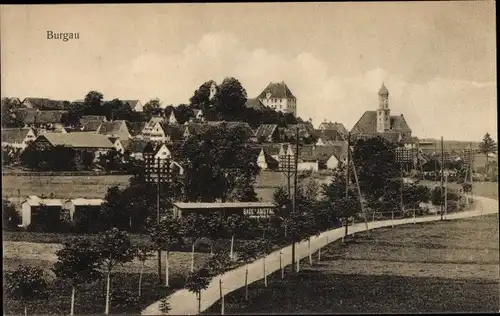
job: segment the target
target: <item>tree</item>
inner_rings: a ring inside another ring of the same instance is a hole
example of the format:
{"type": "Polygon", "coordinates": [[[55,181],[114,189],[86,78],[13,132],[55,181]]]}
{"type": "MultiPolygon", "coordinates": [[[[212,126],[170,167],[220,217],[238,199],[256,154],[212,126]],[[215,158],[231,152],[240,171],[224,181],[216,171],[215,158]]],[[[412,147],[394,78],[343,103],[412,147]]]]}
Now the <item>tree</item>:
{"type": "Polygon", "coordinates": [[[33,267],[20,265],[9,277],[6,286],[7,293],[16,300],[21,301],[24,307],[25,316],[27,316],[28,305],[33,301],[39,299],[45,299],[48,295],[47,290],[48,284],[43,275],[43,270],[33,267]]]}
{"type": "Polygon", "coordinates": [[[244,263],[245,265],[245,300],[248,301],[248,266],[251,262],[257,258],[260,252],[259,250],[259,246],[255,241],[251,241],[242,248],[238,253],[238,259],[244,263]]]}
{"type": "Polygon", "coordinates": [[[156,98],[149,101],[144,105],[143,110],[146,114],[151,115],[158,115],[161,110],[161,101],[157,98],[156,98]]]}
{"type": "MultiPolygon", "coordinates": [[[[358,178],[360,187],[366,198],[368,203],[376,203],[380,197],[384,195],[384,189],[388,181],[400,178],[399,166],[395,158],[395,145],[378,136],[366,140],[360,139],[355,143],[354,150],[352,154],[352,158],[357,170],[358,178]]],[[[353,175],[349,178],[355,179],[351,169],[349,172],[353,175]]]]}
{"type": "Polygon", "coordinates": [[[212,120],[216,119],[217,112],[215,106],[215,98],[210,99],[210,90],[212,85],[217,86],[214,80],[209,80],[201,85],[194,93],[190,100],[190,106],[194,109],[201,109],[203,113],[204,118],[208,120],[212,120]]]}
{"type": "MultiPolygon", "coordinates": [[[[176,246],[180,246],[183,241],[183,228],[181,222],[176,218],[169,216],[158,224],[153,226],[150,231],[150,236],[154,246],[161,254],[161,250],[165,251],[165,261],[166,267],[165,286],[169,287],[169,263],[168,256],[170,251],[176,246]]],[[[159,277],[161,278],[161,274],[159,277]]]]}
{"type": "Polygon", "coordinates": [[[224,227],[225,222],[221,214],[212,213],[205,217],[206,219],[205,223],[206,227],[206,236],[211,240],[210,247],[210,254],[213,255],[213,244],[217,243],[217,241],[223,237],[225,226],[224,227]]]}
{"type": "Polygon", "coordinates": [[[101,211],[99,215],[99,219],[98,224],[101,228],[101,230],[108,230],[116,227],[121,230],[127,230],[130,226],[130,214],[128,211],[128,206],[123,198],[123,190],[117,186],[109,187],[104,200],[105,200],[101,207],[101,211]]]}
{"type": "Polygon", "coordinates": [[[192,252],[191,253],[191,272],[195,271],[194,270],[194,255],[195,245],[201,238],[206,237],[207,233],[206,221],[205,217],[195,213],[191,213],[184,219],[183,224],[186,235],[188,237],[191,239],[192,252]]]}
{"type": "Polygon", "coordinates": [[[246,91],[238,80],[233,77],[226,77],[217,89],[216,98],[216,108],[219,119],[226,120],[236,120],[243,116],[242,115],[243,109],[247,100],[247,95],[246,91]]]}
{"type": "Polygon", "coordinates": [[[207,263],[207,269],[210,271],[211,275],[217,275],[223,272],[227,268],[230,266],[230,262],[229,257],[227,251],[227,249],[221,248],[217,248],[213,256],[210,257],[207,263]]]}
{"type": "Polygon", "coordinates": [[[239,215],[234,214],[226,218],[226,222],[225,226],[227,231],[231,237],[230,251],[229,258],[234,261],[234,245],[235,235],[239,232],[245,231],[249,229],[250,224],[247,218],[239,215]]]}
{"type": "Polygon", "coordinates": [[[141,297],[142,285],[142,280],[145,263],[153,254],[153,249],[152,245],[148,244],[144,244],[138,247],[137,246],[137,251],[136,255],[137,259],[141,262],[141,268],[139,277],[138,296],[139,297],[141,297]]]}
{"type": "Polygon", "coordinates": [[[98,243],[97,241],[96,249],[100,257],[100,262],[101,268],[105,271],[107,280],[106,295],[106,300],[105,315],[109,314],[110,308],[110,297],[111,273],[116,266],[132,261],[136,252],[127,233],[114,228],[103,233],[100,237],[98,243]]]}
{"type": "Polygon", "coordinates": [[[15,208],[15,207],[11,202],[7,200],[2,198],[2,218],[3,230],[8,231],[13,231],[18,229],[18,225],[21,224],[21,217],[20,215],[15,208]]]}
{"type": "Polygon", "coordinates": [[[95,154],[91,151],[83,151],[81,154],[81,159],[82,165],[85,170],[87,170],[91,169],[92,166],[95,158],[95,154]]]}
{"type": "Polygon", "coordinates": [[[174,157],[184,168],[184,175],[185,199],[191,201],[213,202],[217,200],[224,202],[235,197],[248,198],[252,199],[252,190],[259,168],[253,157],[253,150],[247,140],[248,136],[244,134],[241,128],[229,128],[223,124],[219,126],[211,126],[204,134],[192,136],[186,141],[181,144],[174,150],[176,157],[174,157]]]}
{"type": "Polygon", "coordinates": [[[12,99],[10,98],[2,98],[1,103],[1,126],[3,127],[10,128],[23,127],[24,123],[19,114],[18,109],[22,106],[12,99]]]}
{"type": "Polygon", "coordinates": [[[86,94],[86,95],[83,102],[84,106],[85,109],[88,115],[104,115],[102,106],[103,102],[103,94],[97,91],[91,91],[86,94]]]}
{"type": "Polygon", "coordinates": [[[205,268],[202,268],[193,272],[188,275],[186,285],[185,283],[185,288],[192,292],[196,294],[198,301],[198,314],[202,313],[201,312],[201,292],[206,289],[207,289],[211,278],[209,270],[205,268]]]}
{"type": "Polygon", "coordinates": [[[497,146],[495,142],[491,137],[489,133],[486,133],[482,141],[479,145],[479,149],[481,153],[485,154],[486,159],[485,168],[486,174],[488,174],[488,169],[489,165],[488,162],[489,154],[491,153],[495,153],[497,150],[497,146]]]}
{"type": "Polygon", "coordinates": [[[188,121],[192,118],[194,117],[194,113],[193,108],[186,104],[179,104],[178,106],[174,108],[174,112],[175,116],[176,117],[179,124],[183,124],[188,121]]]}
{"type": "Polygon", "coordinates": [[[78,286],[85,283],[88,283],[96,279],[100,276],[99,268],[100,258],[99,254],[89,240],[85,238],[79,237],[65,241],[62,248],[56,252],[58,259],[54,265],[53,270],[57,277],[68,280],[70,281],[72,289],[71,298],[71,303],[70,316],[74,315],[75,297],[75,293],[78,286]]]}

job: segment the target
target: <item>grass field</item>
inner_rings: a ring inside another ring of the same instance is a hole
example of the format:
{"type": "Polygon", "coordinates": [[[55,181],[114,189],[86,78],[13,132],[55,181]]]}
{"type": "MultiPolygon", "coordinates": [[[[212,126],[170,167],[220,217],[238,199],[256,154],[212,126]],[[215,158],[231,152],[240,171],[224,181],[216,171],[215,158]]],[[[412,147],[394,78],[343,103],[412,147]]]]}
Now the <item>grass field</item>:
{"type": "MultiPolygon", "coordinates": [[[[8,197],[15,204],[19,204],[19,193],[22,199],[30,195],[44,195],[49,196],[53,194],[55,198],[85,197],[88,198],[104,198],[108,188],[115,185],[122,187],[128,186],[130,175],[83,176],[32,176],[19,174],[15,176],[11,175],[2,176],[2,197],[8,197]]],[[[259,197],[264,201],[272,201],[272,196],[275,188],[286,184],[286,178],[282,172],[274,172],[262,171],[257,180],[256,187],[256,191],[259,197]]],[[[327,176],[316,176],[317,180],[321,183],[328,180],[327,176]]]]}
{"type": "MultiPolygon", "coordinates": [[[[244,290],[238,290],[225,296],[225,314],[318,313],[410,313],[443,312],[497,312],[500,307],[498,214],[476,218],[401,226],[395,229],[383,228],[372,232],[371,237],[364,233],[360,233],[346,240],[345,244],[337,242],[323,248],[321,262],[317,262],[315,253],[313,266],[309,266],[308,259],[301,261],[302,271],[296,275],[291,274],[288,266],[285,279],[281,281],[279,272],[269,277],[267,289],[260,280],[250,286],[250,301],[244,301],[244,290]]],[[[203,314],[220,314],[220,305],[217,303],[203,314]]]]}
{"type": "MultiPolygon", "coordinates": [[[[170,288],[160,287],[157,282],[157,257],[155,253],[145,264],[141,299],[137,299],[139,275],[141,264],[138,260],[117,267],[112,276],[112,289],[120,291],[115,296],[121,295],[129,298],[127,302],[112,301],[111,312],[116,313],[138,314],[143,308],[182,287],[186,276],[189,271],[191,256],[189,252],[173,252],[169,254],[170,288]]],[[[59,315],[69,313],[71,288],[68,284],[57,280],[50,270],[57,259],[55,252],[61,248],[60,244],[3,241],[3,248],[4,254],[3,268],[6,276],[20,265],[27,265],[42,268],[51,280],[49,289],[50,299],[46,301],[35,302],[28,307],[30,314],[44,315],[48,314],[59,315]]],[[[105,284],[104,278],[86,286],[76,293],[76,314],[103,314],[105,305],[105,284]]],[[[11,315],[22,314],[24,307],[7,296],[4,299],[4,315],[11,315]]],[[[202,266],[209,257],[209,253],[195,253],[195,268],[202,266]]]]}
{"type": "MultiPolygon", "coordinates": [[[[498,199],[498,182],[473,182],[473,194],[475,195],[482,196],[490,198],[498,199]]],[[[440,184],[439,182],[435,182],[426,180],[419,183],[423,185],[427,185],[433,187],[440,184]]],[[[456,189],[461,188],[461,185],[456,183],[448,183],[449,188],[456,189]]]]}

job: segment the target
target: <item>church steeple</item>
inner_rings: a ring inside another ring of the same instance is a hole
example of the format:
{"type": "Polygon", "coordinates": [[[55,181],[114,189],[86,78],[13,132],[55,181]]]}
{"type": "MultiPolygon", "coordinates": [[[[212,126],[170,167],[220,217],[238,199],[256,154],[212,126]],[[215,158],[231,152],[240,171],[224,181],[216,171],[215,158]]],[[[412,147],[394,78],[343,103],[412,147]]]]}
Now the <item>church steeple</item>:
{"type": "Polygon", "coordinates": [[[379,91],[379,96],[388,96],[389,94],[389,93],[386,87],[385,86],[385,85],[382,81],[382,86],[379,91]]]}
{"type": "Polygon", "coordinates": [[[380,133],[390,130],[390,110],[388,105],[388,101],[389,93],[383,82],[378,94],[379,96],[379,105],[377,111],[377,132],[380,133]]]}

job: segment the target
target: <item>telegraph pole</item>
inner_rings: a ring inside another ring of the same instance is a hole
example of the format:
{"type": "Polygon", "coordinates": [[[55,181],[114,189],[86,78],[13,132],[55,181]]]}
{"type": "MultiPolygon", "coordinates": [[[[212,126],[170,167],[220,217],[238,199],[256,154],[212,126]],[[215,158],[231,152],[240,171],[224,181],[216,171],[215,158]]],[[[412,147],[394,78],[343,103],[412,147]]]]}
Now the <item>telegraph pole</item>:
{"type": "Polygon", "coordinates": [[[441,188],[440,192],[441,200],[441,220],[443,220],[443,180],[444,160],[444,150],[443,145],[444,143],[442,135],[441,138],[441,169],[440,167],[441,173],[441,188]]]}
{"type": "MultiPolygon", "coordinates": [[[[158,156],[157,165],[157,222],[159,228],[160,222],[160,159],[158,156]]],[[[162,250],[158,249],[157,257],[158,263],[158,273],[160,285],[162,285],[162,270],[161,255],[161,251],[162,250]]],[[[153,165],[154,163],[154,155],[152,159],[153,161],[153,165]]]]}
{"type": "MultiPolygon", "coordinates": [[[[297,126],[296,129],[296,149],[294,154],[295,162],[294,160],[295,165],[294,170],[295,170],[294,179],[294,185],[293,206],[293,211],[292,209],[293,214],[292,219],[294,215],[295,217],[296,211],[296,201],[298,177],[298,164],[299,142],[299,130],[297,126]]],[[[294,272],[298,272],[297,271],[295,264],[295,241],[296,237],[295,234],[295,230],[296,229],[292,230],[292,268],[294,272]]]]}
{"type": "MultiPolygon", "coordinates": [[[[349,196],[349,191],[350,175],[349,171],[350,163],[350,137],[351,139],[350,132],[348,133],[347,144],[347,156],[346,175],[346,188],[345,192],[346,206],[348,205],[347,203],[349,196]]],[[[344,216],[345,224],[345,237],[349,236],[348,235],[348,215],[344,216]]],[[[344,211],[346,215],[347,214],[347,210],[345,209],[344,211]]]]}

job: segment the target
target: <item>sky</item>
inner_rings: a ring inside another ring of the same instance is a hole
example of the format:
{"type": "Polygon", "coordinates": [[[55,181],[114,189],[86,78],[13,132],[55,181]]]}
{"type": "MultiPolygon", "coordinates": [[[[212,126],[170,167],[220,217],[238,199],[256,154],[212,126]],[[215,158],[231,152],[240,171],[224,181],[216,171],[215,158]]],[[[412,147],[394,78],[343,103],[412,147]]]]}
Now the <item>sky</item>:
{"type": "Polygon", "coordinates": [[[139,99],[144,103],[158,97],[165,105],[186,103],[200,85],[212,79],[219,83],[226,77],[236,77],[246,90],[249,98],[255,97],[272,81],[284,81],[297,98],[298,117],[310,119],[316,127],[323,121],[342,122],[350,130],[365,111],[377,109],[378,91],[383,82],[389,90],[389,104],[392,115],[404,115],[414,135],[423,138],[444,138],[450,140],[479,141],[487,131],[496,138],[497,122],[495,5],[493,1],[457,2],[437,2],[305,3],[182,4],[56,5],[2,6],[0,15],[1,95],[13,97],[44,97],[63,100],[83,99],[88,90],[102,91],[105,99],[139,99]],[[47,31],[70,33],[79,32],[79,39],[66,41],[47,39],[47,31]]]}

